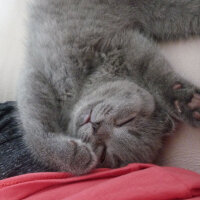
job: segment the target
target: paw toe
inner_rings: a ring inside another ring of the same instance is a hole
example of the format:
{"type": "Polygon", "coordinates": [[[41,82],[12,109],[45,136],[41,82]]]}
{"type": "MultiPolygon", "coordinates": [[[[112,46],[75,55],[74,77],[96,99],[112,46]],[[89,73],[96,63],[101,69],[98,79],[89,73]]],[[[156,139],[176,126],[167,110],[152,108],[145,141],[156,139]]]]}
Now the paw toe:
{"type": "Polygon", "coordinates": [[[193,115],[194,119],[199,120],[200,120],[200,113],[198,111],[194,111],[196,112],[193,112],[193,115]]]}
{"type": "Polygon", "coordinates": [[[173,90],[177,90],[182,88],[182,84],[178,83],[177,82],[174,86],[173,84],[173,90]]]}
{"type": "Polygon", "coordinates": [[[188,104],[188,107],[193,110],[193,109],[197,109],[200,108],[200,94],[194,94],[192,99],[191,100],[188,104]]]}

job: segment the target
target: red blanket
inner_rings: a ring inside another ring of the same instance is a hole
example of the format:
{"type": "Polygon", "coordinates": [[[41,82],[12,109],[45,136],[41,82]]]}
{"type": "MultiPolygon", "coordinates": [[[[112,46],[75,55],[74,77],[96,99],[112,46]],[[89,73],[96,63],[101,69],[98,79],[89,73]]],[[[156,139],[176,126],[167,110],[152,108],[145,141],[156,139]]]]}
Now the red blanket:
{"type": "Polygon", "coordinates": [[[200,199],[200,175],[193,172],[178,168],[162,167],[146,164],[131,164],[125,167],[117,169],[100,169],[96,170],[90,174],[79,177],[73,177],[66,173],[40,173],[24,175],[0,181],[0,200],[69,200],[157,200],[192,199],[200,199]]]}

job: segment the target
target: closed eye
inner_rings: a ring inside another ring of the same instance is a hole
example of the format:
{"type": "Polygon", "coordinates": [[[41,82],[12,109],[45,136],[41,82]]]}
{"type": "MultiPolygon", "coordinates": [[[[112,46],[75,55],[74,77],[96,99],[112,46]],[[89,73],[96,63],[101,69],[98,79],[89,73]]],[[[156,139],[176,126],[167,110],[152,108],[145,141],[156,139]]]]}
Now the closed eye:
{"type": "Polygon", "coordinates": [[[135,119],[136,115],[136,113],[135,113],[131,115],[130,115],[127,117],[123,119],[117,119],[115,123],[116,126],[120,127],[127,124],[135,119]]]}

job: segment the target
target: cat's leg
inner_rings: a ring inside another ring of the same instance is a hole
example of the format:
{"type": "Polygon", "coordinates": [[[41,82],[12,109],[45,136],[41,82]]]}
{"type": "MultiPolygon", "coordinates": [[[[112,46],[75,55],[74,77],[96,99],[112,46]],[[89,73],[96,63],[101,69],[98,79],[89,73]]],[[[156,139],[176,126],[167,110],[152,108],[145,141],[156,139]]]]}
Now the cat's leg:
{"type": "Polygon", "coordinates": [[[170,65],[160,53],[158,48],[154,42],[149,40],[138,32],[134,32],[132,35],[132,40],[129,40],[133,43],[126,47],[130,48],[126,53],[128,57],[128,61],[132,63],[131,70],[133,78],[140,84],[151,92],[162,106],[173,116],[180,119],[180,120],[184,120],[195,126],[200,126],[200,91],[197,87],[190,83],[174,72],[170,65]]]}
{"type": "MultiPolygon", "coordinates": [[[[44,77],[39,71],[30,71],[26,73],[25,79],[21,82],[20,89],[20,94],[18,94],[18,105],[21,122],[22,120],[22,125],[25,131],[24,139],[26,144],[30,149],[36,159],[53,170],[60,171],[66,171],[75,174],[83,174],[88,172],[96,166],[97,162],[97,157],[90,145],[85,143],[78,139],[69,136],[65,129],[60,125],[62,120],[62,114],[64,111],[66,115],[69,115],[68,111],[63,110],[65,106],[56,98],[58,94],[55,89],[53,85],[51,85],[49,80],[44,77]]],[[[67,102],[66,98],[64,101],[67,102]]]]}
{"type": "Polygon", "coordinates": [[[157,40],[173,40],[175,39],[186,38],[190,36],[200,35],[200,0],[167,0],[163,1],[157,0],[137,0],[132,2],[134,10],[133,19],[131,20],[137,28],[137,26],[143,32],[157,40]]]}

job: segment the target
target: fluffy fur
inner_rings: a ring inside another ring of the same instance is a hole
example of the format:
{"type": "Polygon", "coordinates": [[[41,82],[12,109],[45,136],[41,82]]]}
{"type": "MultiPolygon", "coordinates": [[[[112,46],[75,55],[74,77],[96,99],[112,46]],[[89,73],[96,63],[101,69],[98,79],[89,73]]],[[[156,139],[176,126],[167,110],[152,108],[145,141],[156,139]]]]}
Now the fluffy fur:
{"type": "Polygon", "coordinates": [[[155,41],[172,40],[200,34],[200,0],[167,0],[163,1],[157,0],[39,0],[34,0],[30,7],[29,32],[27,51],[27,64],[20,82],[18,93],[18,106],[20,114],[20,119],[25,132],[24,140],[37,160],[56,171],[67,171],[77,175],[86,173],[96,167],[119,167],[132,162],[153,162],[162,144],[162,138],[174,128],[174,118],[185,121],[195,126],[200,126],[200,97],[198,89],[183,79],[172,70],[169,64],[160,54],[155,41]]]}

